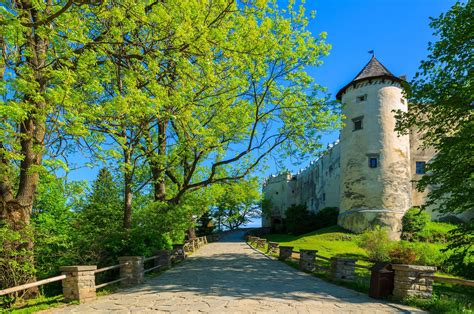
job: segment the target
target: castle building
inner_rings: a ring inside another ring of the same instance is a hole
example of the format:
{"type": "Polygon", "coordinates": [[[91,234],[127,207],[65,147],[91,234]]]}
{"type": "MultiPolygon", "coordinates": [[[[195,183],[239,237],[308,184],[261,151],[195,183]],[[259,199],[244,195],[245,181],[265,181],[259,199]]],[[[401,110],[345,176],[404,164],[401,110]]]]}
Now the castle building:
{"type": "Polygon", "coordinates": [[[344,228],[359,233],[372,226],[377,225],[388,228],[395,239],[401,233],[401,220],[404,214],[410,207],[424,205],[427,192],[421,193],[416,190],[416,183],[424,173],[424,166],[436,153],[431,149],[422,149],[417,132],[413,131],[408,135],[400,135],[394,130],[396,121],[394,115],[395,110],[408,111],[408,105],[403,93],[404,78],[395,76],[373,56],[360,73],[337,93],[336,98],[343,103],[344,126],[341,130],[339,140],[329,145],[327,150],[306,168],[295,174],[287,172],[269,178],[265,181],[263,189],[264,198],[268,201],[270,209],[268,214],[262,218],[262,226],[278,228],[285,217],[285,210],[292,205],[305,204],[310,211],[316,212],[326,207],[339,207],[338,224],[344,228]]]}

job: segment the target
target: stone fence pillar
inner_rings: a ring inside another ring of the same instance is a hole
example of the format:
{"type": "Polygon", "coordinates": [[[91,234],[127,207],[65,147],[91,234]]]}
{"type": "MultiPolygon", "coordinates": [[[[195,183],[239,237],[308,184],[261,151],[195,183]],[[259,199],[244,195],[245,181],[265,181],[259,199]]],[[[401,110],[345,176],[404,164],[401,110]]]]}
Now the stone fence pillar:
{"type": "MultiPolygon", "coordinates": [[[[181,261],[185,259],[186,257],[186,255],[184,251],[184,244],[173,244],[173,254],[178,261],[181,261]]],[[[192,243],[191,245],[193,245],[192,243]]]]}
{"type": "Polygon", "coordinates": [[[203,242],[204,244],[208,244],[207,236],[203,236],[203,242]]]}
{"type": "Polygon", "coordinates": [[[162,250],[155,252],[154,255],[157,256],[154,261],[154,266],[161,266],[163,270],[164,269],[167,269],[172,267],[171,258],[171,251],[167,250],[162,250]]]}
{"type": "Polygon", "coordinates": [[[333,280],[350,281],[355,280],[355,266],[356,260],[348,258],[332,257],[331,260],[331,276],[333,280]]]}
{"type": "Polygon", "coordinates": [[[267,243],[267,240],[265,239],[260,239],[260,237],[257,241],[257,243],[256,248],[259,249],[257,248],[262,248],[262,249],[264,248],[266,243],[267,243]]]}
{"type": "Polygon", "coordinates": [[[394,278],[394,287],[393,294],[395,298],[402,299],[406,297],[431,298],[433,289],[433,279],[425,278],[420,277],[420,274],[427,274],[425,275],[433,276],[437,269],[435,266],[419,266],[415,265],[393,264],[391,268],[395,271],[394,278]]]}
{"type": "Polygon", "coordinates": [[[279,260],[281,260],[283,261],[291,258],[292,257],[293,249],[295,247],[289,246],[279,246],[279,260]]]}
{"type": "Polygon", "coordinates": [[[81,303],[93,300],[96,298],[95,275],[94,271],[98,268],[94,265],[88,265],[86,266],[64,266],[60,267],[60,271],[67,277],[62,281],[64,300],[68,302],[71,301],[78,301],[81,303]]]}
{"type": "Polygon", "coordinates": [[[251,245],[256,242],[257,238],[258,237],[252,236],[248,236],[248,241],[251,245]]]}
{"type": "Polygon", "coordinates": [[[267,253],[270,254],[277,254],[279,245],[279,243],[275,242],[269,242],[268,245],[267,253]]]}
{"type": "Polygon", "coordinates": [[[144,267],[144,256],[124,256],[119,258],[119,263],[123,265],[120,268],[120,278],[126,278],[125,280],[121,281],[121,285],[126,286],[144,283],[144,273],[143,275],[144,267]]]}
{"type": "Polygon", "coordinates": [[[315,260],[317,251],[315,250],[310,250],[300,249],[300,253],[299,266],[301,270],[308,271],[314,271],[315,269],[315,260]]]}

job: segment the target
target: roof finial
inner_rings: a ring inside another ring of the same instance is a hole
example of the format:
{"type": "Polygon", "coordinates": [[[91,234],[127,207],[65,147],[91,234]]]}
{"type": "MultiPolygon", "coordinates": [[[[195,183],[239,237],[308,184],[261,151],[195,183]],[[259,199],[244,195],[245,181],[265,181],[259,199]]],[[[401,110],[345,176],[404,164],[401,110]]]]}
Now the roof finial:
{"type": "Polygon", "coordinates": [[[367,53],[372,54],[372,57],[375,57],[375,53],[374,50],[367,51],[369,52],[367,53]]]}

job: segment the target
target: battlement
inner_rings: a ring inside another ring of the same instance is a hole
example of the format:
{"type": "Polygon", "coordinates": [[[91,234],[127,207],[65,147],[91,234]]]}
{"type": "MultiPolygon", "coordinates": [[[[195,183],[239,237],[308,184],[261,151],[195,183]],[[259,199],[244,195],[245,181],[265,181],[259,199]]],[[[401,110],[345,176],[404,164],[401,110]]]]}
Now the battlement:
{"type": "Polygon", "coordinates": [[[265,188],[268,184],[272,184],[291,181],[292,180],[298,180],[298,177],[303,175],[308,172],[312,171],[316,168],[322,167],[319,163],[323,162],[321,161],[332,154],[332,152],[340,142],[338,138],[337,140],[333,142],[328,144],[326,150],[320,153],[314,160],[310,161],[309,165],[301,169],[294,174],[289,171],[285,171],[278,174],[272,175],[265,179],[263,185],[265,188]]]}

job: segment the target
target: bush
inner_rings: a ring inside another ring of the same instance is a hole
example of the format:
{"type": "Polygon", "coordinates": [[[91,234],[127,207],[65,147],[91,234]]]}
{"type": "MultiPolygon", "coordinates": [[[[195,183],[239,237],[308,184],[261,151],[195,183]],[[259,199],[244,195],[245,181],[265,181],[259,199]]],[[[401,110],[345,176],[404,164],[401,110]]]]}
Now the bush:
{"type": "Polygon", "coordinates": [[[327,207],[315,213],[308,211],[305,205],[293,205],[287,209],[285,213],[286,217],[283,222],[285,228],[287,232],[295,235],[299,235],[327,227],[332,226],[337,224],[337,219],[339,212],[338,208],[334,207],[327,207]]]}
{"type": "Polygon", "coordinates": [[[417,259],[417,255],[414,249],[410,248],[410,247],[399,244],[389,252],[390,261],[393,263],[398,264],[415,264],[415,263],[417,259]]]}
{"type": "Polygon", "coordinates": [[[307,233],[311,231],[315,230],[316,220],[316,215],[308,211],[305,205],[292,205],[286,210],[284,222],[287,232],[296,235],[307,233]]]}
{"type": "Polygon", "coordinates": [[[412,248],[416,251],[417,257],[416,264],[420,265],[435,266],[441,267],[443,265],[445,257],[441,251],[436,246],[425,243],[411,243],[412,248]]]}
{"type": "Polygon", "coordinates": [[[366,231],[360,235],[359,242],[359,246],[365,250],[367,254],[370,261],[377,262],[386,262],[390,260],[390,252],[395,245],[395,241],[390,240],[389,236],[387,231],[377,226],[375,229],[366,231]]]}
{"type": "Polygon", "coordinates": [[[402,220],[402,238],[409,240],[413,238],[414,234],[423,230],[430,221],[430,215],[418,208],[410,208],[405,214],[402,220]]]}
{"type": "Polygon", "coordinates": [[[315,230],[319,229],[332,226],[337,224],[337,220],[339,212],[339,209],[336,207],[327,207],[322,209],[315,214],[315,230]]]}

